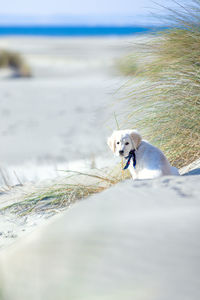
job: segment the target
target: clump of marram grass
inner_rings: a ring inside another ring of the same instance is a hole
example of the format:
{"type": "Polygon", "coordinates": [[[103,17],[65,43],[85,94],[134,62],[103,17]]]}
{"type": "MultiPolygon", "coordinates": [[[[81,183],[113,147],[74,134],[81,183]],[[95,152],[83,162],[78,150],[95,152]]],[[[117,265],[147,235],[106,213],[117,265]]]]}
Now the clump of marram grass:
{"type": "Polygon", "coordinates": [[[123,179],[129,178],[129,173],[121,173],[120,166],[116,166],[113,170],[97,170],[92,173],[83,173],[71,171],[65,171],[71,175],[66,178],[66,182],[59,183],[52,185],[46,187],[40,188],[32,193],[25,195],[21,201],[8,206],[0,210],[0,213],[4,213],[8,211],[9,213],[14,214],[20,217],[27,215],[31,215],[32,213],[43,214],[45,211],[45,214],[53,214],[66,208],[74,202],[103,191],[104,190],[119,182],[123,179]],[[74,181],[70,180],[74,177],[74,181]]]}
{"type": "Polygon", "coordinates": [[[8,211],[13,214],[20,216],[29,215],[32,213],[49,213],[53,212],[57,210],[61,210],[67,207],[78,199],[82,199],[88,196],[101,191],[104,190],[104,187],[96,185],[71,184],[70,184],[60,185],[51,186],[45,189],[40,190],[36,192],[26,195],[22,201],[13,204],[3,208],[2,212],[8,211]]]}
{"type": "Polygon", "coordinates": [[[136,56],[134,54],[130,54],[117,60],[116,65],[117,63],[117,68],[123,75],[130,76],[136,75],[138,69],[138,65],[136,56]]]}
{"type": "Polygon", "coordinates": [[[145,69],[141,68],[142,71],[136,74],[141,81],[139,88],[136,87],[129,83],[129,94],[130,104],[132,112],[126,117],[125,126],[136,127],[143,130],[147,139],[154,143],[162,149],[173,164],[178,167],[186,165],[200,157],[200,0],[192,0],[189,8],[178,5],[184,11],[179,10],[175,11],[170,10],[171,16],[177,23],[177,27],[158,34],[158,38],[146,46],[146,50],[140,55],[145,55],[146,62],[145,69]],[[149,56],[149,64],[147,58],[149,56]]]}
{"type": "Polygon", "coordinates": [[[4,50],[0,50],[0,68],[9,68],[13,70],[17,76],[22,77],[29,77],[31,76],[31,72],[30,68],[21,55],[15,52],[4,50]]]}

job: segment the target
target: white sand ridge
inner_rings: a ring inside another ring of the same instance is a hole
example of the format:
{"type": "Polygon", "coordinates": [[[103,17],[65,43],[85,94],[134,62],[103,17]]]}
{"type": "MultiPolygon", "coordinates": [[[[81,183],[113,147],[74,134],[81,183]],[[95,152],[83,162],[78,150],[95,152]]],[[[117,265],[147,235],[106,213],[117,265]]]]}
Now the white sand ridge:
{"type": "MultiPolygon", "coordinates": [[[[199,183],[200,175],[194,176],[164,177],[152,180],[128,181],[123,182],[105,191],[73,205],[64,213],[11,247],[2,251],[0,257],[2,289],[3,296],[7,299],[50,299],[78,299],[82,300],[97,299],[157,300],[167,300],[171,299],[182,300],[196,300],[200,298],[199,285],[200,272],[199,259],[200,244],[199,240],[200,230],[200,204],[199,183]]],[[[200,174],[200,168],[196,164],[196,173],[200,174]]]]}

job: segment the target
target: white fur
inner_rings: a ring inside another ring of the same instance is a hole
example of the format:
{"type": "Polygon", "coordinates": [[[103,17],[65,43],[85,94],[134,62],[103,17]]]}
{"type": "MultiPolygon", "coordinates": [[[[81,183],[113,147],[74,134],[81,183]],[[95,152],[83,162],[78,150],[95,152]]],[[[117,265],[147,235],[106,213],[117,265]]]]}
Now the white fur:
{"type": "Polygon", "coordinates": [[[142,139],[141,135],[135,130],[117,130],[119,131],[114,131],[112,135],[108,139],[107,143],[116,156],[126,157],[132,149],[135,149],[136,159],[136,168],[133,167],[132,158],[130,163],[129,170],[134,180],[137,179],[150,179],[155,178],[166,175],[179,175],[177,168],[171,166],[167,159],[161,150],[142,139]],[[120,155],[119,151],[125,151],[120,155]]]}

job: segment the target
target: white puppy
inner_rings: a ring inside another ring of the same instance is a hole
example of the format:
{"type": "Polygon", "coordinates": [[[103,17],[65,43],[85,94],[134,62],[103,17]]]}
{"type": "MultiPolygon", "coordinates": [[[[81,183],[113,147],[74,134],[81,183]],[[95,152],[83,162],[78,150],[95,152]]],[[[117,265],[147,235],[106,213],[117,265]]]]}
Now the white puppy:
{"type": "Polygon", "coordinates": [[[178,170],[174,167],[172,167],[165,156],[161,150],[142,139],[141,135],[135,130],[119,130],[114,132],[108,139],[107,143],[116,156],[120,156],[126,158],[127,162],[125,168],[129,168],[133,179],[150,179],[158,177],[165,175],[179,175],[178,170]]]}

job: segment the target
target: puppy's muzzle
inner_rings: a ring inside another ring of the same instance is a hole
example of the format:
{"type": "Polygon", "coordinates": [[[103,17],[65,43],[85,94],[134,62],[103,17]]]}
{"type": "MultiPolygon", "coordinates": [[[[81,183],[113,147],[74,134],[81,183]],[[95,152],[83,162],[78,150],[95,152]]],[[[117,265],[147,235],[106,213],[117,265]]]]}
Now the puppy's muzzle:
{"type": "Polygon", "coordinates": [[[125,153],[124,152],[123,150],[120,150],[119,153],[121,156],[125,153]]]}

